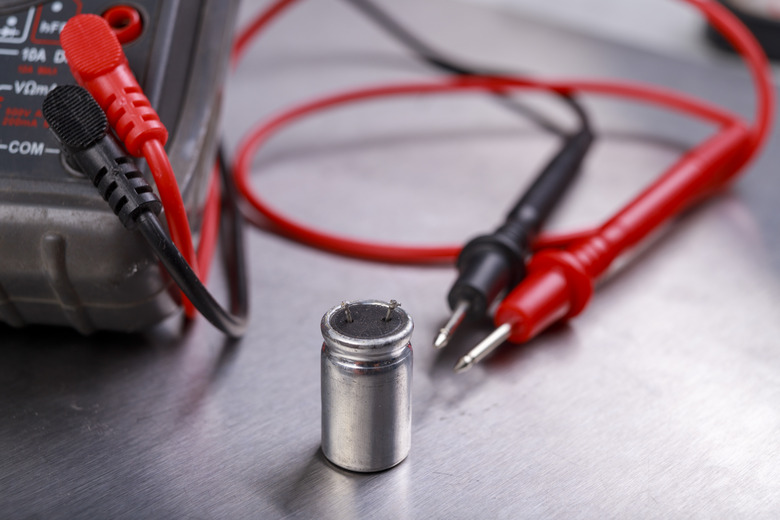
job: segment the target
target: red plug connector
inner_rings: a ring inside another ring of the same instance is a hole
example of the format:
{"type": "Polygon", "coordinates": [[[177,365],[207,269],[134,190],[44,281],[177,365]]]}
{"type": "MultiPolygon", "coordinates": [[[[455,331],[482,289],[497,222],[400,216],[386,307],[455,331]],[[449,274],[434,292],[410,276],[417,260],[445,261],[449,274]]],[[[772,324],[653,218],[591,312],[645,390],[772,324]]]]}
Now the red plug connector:
{"type": "Polygon", "coordinates": [[[577,315],[584,309],[592,295],[595,281],[618,256],[636,244],[661,224],[675,215],[709,191],[719,187],[732,178],[733,172],[741,166],[754,141],[754,135],[743,123],[733,123],[686,154],[660,178],[590,236],[581,240],[562,250],[548,250],[535,254],[528,266],[528,275],[499,305],[494,318],[497,329],[457,363],[455,371],[464,371],[488,355],[505,341],[521,343],[529,340],[554,323],[577,315]]]}
{"type": "Polygon", "coordinates": [[[61,32],[60,40],[68,61],[69,66],[77,82],[89,91],[105,112],[110,123],[130,154],[139,157],[143,155],[143,145],[150,140],[160,141],[163,145],[167,142],[168,133],[131,71],[119,41],[105,19],[97,15],[83,14],[70,19],[61,32]]]}
{"type": "MultiPolygon", "coordinates": [[[[168,133],[130,69],[121,45],[113,31],[105,19],[97,15],[81,14],[70,19],[61,32],[60,40],[72,73],[76,80],[91,93],[105,113],[110,124],[130,154],[147,160],[158,188],[173,241],[193,270],[197,273],[197,263],[186,211],[176,179],[164,148],[168,133]]],[[[184,298],[185,309],[189,317],[194,316],[194,307],[184,298]]]]}

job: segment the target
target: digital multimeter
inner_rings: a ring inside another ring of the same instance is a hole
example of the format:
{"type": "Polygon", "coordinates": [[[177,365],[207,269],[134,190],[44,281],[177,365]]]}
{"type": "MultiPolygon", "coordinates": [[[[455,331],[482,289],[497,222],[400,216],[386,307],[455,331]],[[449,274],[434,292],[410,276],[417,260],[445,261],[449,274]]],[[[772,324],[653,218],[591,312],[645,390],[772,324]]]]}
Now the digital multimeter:
{"type": "Polygon", "coordinates": [[[132,331],[157,323],[178,309],[177,292],[142,239],[124,228],[88,180],[62,159],[56,141],[47,128],[41,112],[41,101],[54,86],[74,82],[59,44],[59,33],[68,19],[79,13],[115,14],[109,22],[118,32],[131,22],[136,30],[122,43],[132,70],[169,131],[168,153],[180,186],[193,230],[200,229],[201,211],[216,149],[220,94],[227,67],[237,1],[220,0],[137,0],[121,5],[109,0],[60,0],[48,2],[0,1],[0,216],[0,321],[16,327],[35,324],[67,325],[83,333],[104,330],[132,331]],[[124,17],[123,13],[136,13],[137,18],[124,17]]]}

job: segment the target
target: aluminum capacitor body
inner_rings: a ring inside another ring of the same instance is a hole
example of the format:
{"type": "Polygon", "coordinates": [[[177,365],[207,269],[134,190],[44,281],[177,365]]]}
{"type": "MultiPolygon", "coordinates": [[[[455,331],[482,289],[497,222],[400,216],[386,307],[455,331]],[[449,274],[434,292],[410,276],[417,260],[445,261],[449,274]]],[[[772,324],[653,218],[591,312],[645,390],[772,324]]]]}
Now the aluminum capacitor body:
{"type": "Polygon", "coordinates": [[[330,310],[322,319],[321,328],[324,340],[321,355],[322,447],[325,456],[336,465],[349,470],[363,472],[380,471],[395,466],[407,457],[411,444],[411,392],[413,355],[410,341],[413,328],[412,318],[392,300],[390,304],[374,299],[345,303],[330,310]]]}

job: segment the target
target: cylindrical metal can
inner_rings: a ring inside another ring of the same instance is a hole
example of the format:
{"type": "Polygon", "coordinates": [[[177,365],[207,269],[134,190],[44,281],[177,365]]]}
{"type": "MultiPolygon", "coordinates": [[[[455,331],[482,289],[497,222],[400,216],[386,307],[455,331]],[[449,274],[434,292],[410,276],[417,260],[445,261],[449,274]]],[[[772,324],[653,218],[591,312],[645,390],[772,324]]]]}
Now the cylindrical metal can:
{"type": "Polygon", "coordinates": [[[395,466],[407,457],[411,444],[411,412],[412,350],[410,341],[413,328],[412,318],[393,300],[389,303],[376,300],[364,300],[340,304],[333,308],[322,317],[321,328],[324,340],[321,355],[322,451],[331,462],[345,469],[362,472],[380,471],[395,466]]]}

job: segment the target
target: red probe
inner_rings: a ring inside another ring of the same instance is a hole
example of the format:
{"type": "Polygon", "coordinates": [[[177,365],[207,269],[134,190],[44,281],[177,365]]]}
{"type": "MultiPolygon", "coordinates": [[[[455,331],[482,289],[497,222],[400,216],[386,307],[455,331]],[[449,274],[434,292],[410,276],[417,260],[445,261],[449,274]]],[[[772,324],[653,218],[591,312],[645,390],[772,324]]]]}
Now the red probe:
{"type": "MultiPolygon", "coordinates": [[[[455,258],[460,246],[428,247],[409,247],[361,241],[326,233],[294,221],[271,207],[255,193],[248,180],[253,157],[272,134],[290,122],[312,112],[354,101],[390,95],[460,91],[538,88],[564,92],[586,92],[627,97],[662,105],[719,124],[720,131],[683,156],[655,182],[598,229],[561,236],[541,236],[535,247],[566,247],[562,250],[546,250],[535,254],[529,266],[529,275],[501,304],[495,316],[496,330],[455,365],[458,372],[467,369],[505,341],[522,342],[528,340],[556,321],[572,317],[583,310],[592,294],[594,281],[607,269],[613,260],[647,236],[649,232],[676,215],[686,207],[728,183],[758,151],[767,139],[774,109],[774,95],[765,55],[751,34],[727,9],[710,0],[683,0],[699,9],[719,32],[725,36],[745,59],[755,82],[757,102],[755,121],[750,127],[737,116],[687,96],[667,90],[617,82],[571,81],[544,82],[522,78],[462,78],[441,83],[385,86],[354,91],[317,100],[285,112],[256,127],[240,147],[234,174],[238,188],[254,209],[270,220],[282,233],[313,246],[356,257],[395,262],[438,262],[455,258]]],[[[237,38],[233,58],[236,62],[252,39],[295,0],[278,0],[263,12],[237,38]]]]}
{"type": "MultiPolygon", "coordinates": [[[[117,36],[103,17],[90,14],[81,14],[70,19],[61,32],[60,40],[74,78],[91,93],[106,114],[109,122],[130,154],[147,160],[159,192],[173,241],[193,270],[197,273],[197,261],[186,211],[174,173],[164,148],[168,133],[131,71],[117,36]]],[[[191,318],[195,313],[194,308],[182,295],[187,315],[191,318]]]]}

